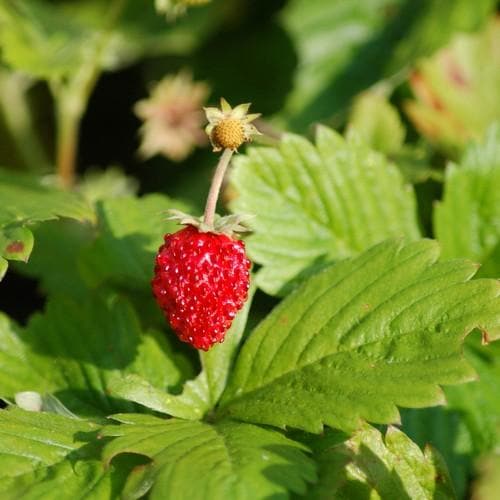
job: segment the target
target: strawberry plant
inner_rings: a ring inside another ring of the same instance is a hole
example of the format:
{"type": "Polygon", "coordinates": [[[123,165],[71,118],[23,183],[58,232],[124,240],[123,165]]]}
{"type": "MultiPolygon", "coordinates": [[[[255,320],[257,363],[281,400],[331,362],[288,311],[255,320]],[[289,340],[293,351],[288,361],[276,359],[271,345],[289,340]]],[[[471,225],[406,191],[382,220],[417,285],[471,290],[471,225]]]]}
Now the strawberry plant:
{"type": "Polygon", "coordinates": [[[0,10],[0,499],[287,499],[493,499],[497,497],[500,433],[500,204],[500,117],[498,111],[498,22],[492,0],[412,3],[401,0],[251,2],[247,0],[132,0],[94,1],[4,0],[0,10]]]}

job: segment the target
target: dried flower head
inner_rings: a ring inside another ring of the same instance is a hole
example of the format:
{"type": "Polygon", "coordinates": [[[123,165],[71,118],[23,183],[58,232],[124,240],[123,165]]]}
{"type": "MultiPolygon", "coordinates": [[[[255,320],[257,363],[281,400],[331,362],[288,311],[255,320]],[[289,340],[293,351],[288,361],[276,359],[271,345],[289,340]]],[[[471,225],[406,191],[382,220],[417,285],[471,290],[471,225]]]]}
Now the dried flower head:
{"type": "Polygon", "coordinates": [[[142,141],[139,150],[142,157],[148,158],[160,153],[174,161],[182,161],[191,153],[195,146],[200,146],[206,144],[206,138],[203,132],[204,115],[201,109],[209,94],[209,86],[203,82],[194,82],[189,72],[183,71],[176,75],[166,77],[153,88],[149,98],[137,102],[134,108],[136,115],[144,121],[140,131],[142,141]]]}
{"type": "Polygon", "coordinates": [[[220,105],[220,109],[214,107],[204,108],[209,123],[206,128],[206,132],[209,137],[215,152],[225,149],[236,151],[242,144],[251,140],[252,135],[261,134],[251,122],[260,116],[260,114],[247,114],[250,104],[241,104],[232,109],[229,103],[223,98],[221,98],[220,105]]]}

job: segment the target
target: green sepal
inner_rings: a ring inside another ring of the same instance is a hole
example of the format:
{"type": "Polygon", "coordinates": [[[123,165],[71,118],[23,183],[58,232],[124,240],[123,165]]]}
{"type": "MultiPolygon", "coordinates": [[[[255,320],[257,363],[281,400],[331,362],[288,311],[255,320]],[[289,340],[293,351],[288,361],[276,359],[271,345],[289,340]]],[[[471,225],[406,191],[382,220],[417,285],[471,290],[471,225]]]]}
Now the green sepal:
{"type": "Polygon", "coordinates": [[[234,214],[227,216],[221,216],[216,213],[213,225],[208,224],[204,222],[204,216],[196,217],[178,210],[172,209],[167,211],[169,215],[168,220],[175,221],[182,225],[190,225],[196,227],[200,232],[207,233],[223,234],[231,236],[235,233],[248,232],[252,230],[242,224],[246,221],[252,219],[255,215],[245,214],[234,214]]]}

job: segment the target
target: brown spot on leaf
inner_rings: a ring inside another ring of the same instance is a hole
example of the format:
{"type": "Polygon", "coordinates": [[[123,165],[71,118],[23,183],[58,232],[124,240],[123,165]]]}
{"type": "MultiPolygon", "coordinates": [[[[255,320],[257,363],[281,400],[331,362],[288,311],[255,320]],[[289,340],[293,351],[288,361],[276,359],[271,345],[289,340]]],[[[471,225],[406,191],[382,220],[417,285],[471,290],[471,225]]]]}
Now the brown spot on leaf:
{"type": "Polygon", "coordinates": [[[485,329],[481,330],[481,337],[482,335],[481,344],[484,345],[488,345],[490,342],[489,334],[485,329]]]}
{"type": "Polygon", "coordinates": [[[372,305],[368,303],[364,303],[362,306],[362,309],[365,311],[369,311],[372,307],[372,305]]]}
{"type": "Polygon", "coordinates": [[[25,246],[23,242],[18,240],[14,241],[13,241],[7,245],[5,249],[7,253],[19,253],[23,251],[25,246]]]}
{"type": "Polygon", "coordinates": [[[289,321],[289,320],[288,316],[282,316],[279,321],[279,323],[283,325],[287,325],[289,321]]]}
{"type": "Polygon", "coordinates": [[[463,69],[455,59],[449,54],[445,54],[443,61],[446,69],[446,73],[448,77],[457,87],[467,88],[471,85],[463,69]]]}

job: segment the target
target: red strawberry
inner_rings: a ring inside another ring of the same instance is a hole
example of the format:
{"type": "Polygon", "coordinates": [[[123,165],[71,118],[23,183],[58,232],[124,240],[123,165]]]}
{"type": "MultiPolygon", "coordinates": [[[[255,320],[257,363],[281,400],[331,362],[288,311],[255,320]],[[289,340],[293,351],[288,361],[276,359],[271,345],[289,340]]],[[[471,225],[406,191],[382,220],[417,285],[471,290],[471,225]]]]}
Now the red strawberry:
{"type": "Polygon", "coordinates": [[[242,307],[246,299],[249,286],[249,270],[252,263],[246,258],[244,243],[223,234],[212,232],[202,232],[191,224],[174,234],[165,235],[165,243],[160,247],[156,258],[155,275],[152,281],[153,293],[173,329],[181,340],[199,349],[208,350],[215,342],[222,342],[236,314],[242,307]]]}

